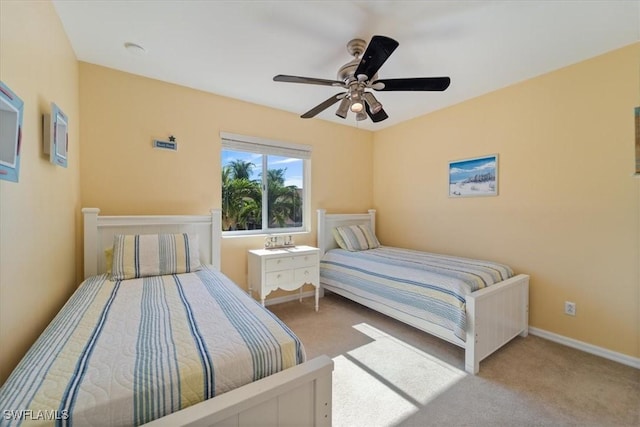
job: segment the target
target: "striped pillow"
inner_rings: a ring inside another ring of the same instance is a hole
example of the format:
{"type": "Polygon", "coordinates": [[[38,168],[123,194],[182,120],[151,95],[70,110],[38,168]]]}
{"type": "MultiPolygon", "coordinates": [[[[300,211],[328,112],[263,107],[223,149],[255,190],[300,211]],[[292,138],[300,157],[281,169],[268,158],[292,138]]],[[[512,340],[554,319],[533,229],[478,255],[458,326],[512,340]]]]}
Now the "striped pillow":
{"type": "Polygon", "coordinates": [[[358,251],[379,248],[380,244],[369,224],[359,224],[361,225],[340,226],[333,229],[333,234],[336,241],[341,248],[350,251],[358,251]]]}
{"type": "Polygon", "coordinates": [[[114,239],[112,269],[112,280],[121,280],[144,277],[192,272],[201,269],[199,253],[199,243],[197,235],[191,236],[185,233],[180,234],[132,235],[116,235],[114,239]]]}

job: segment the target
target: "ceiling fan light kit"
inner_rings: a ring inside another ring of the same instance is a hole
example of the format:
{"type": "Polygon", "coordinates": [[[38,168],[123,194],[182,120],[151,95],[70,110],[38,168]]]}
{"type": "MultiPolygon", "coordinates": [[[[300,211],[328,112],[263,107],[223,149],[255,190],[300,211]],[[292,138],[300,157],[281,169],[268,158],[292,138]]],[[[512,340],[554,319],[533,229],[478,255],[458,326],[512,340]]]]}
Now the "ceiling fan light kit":
{"type": "Polygon", "coordinates": [[[351,92],[349,96],[351,100],[351,104],[350,109],[352,112],[357,113],[361,112],[364,108],[362,100],[363,96],[362,97],[362,93],[360,90],[356,89],[351,92]]]}
{"type": "Polygon", "coordinates": [[[351,102],[350,101],[347,97],[344,97],[341,102],[335,114],[340,117],[344,119],[346,119],[351,102]]]}
{"type": "Polygon", "coordinates": [[[382,108],[382,105],[375,97],[371,92],[365,92],[364,94],[364,98],[372,112],[374,114],[378,113],[382,108]]]}
{"type": "Polygon", "coordinates": [[[345,120],[349,110],[356,113],[356,121],[362,121],[369,117],[374,122],[379,122],[388,118],[383,106],[368,89],[379,91],[445,91],[450,84],[450,77],[432,77],[389,79],[378,79],[377,73],[380,68],[399,45],[397,41],[385,36],[375,35],[367,46],[363,39],[353,39],[347,45],[347,51],[356,58],[339,68],[337,75],[337,80],[332,80],[286,75],[277,75],[272,79],[277,82],[312,84],[344,88],[346,91],[335,95],[303,114],[301,118],[311,118],[338,102],[341,102],[335,114],[345,120]]]}

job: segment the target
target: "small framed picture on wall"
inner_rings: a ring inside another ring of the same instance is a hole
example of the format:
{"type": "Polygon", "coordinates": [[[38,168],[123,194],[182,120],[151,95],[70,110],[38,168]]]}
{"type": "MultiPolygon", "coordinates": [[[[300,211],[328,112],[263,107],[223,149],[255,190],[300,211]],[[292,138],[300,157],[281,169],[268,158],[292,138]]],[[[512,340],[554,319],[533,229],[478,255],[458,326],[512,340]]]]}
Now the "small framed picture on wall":
{"type": "Polygon", "coordinates": [[[0,82],[0,179],[14,182],[18,182],[19,178],[20,164],[20,153],[22,137],[23,105],[23,101],[8,87],[2,82],[0,82]]]}
{"type": "Polygon", "coordinates": [[[66,168],[68,164],[68,145],[69,141],[68,130],[68,116],[55,103],[51,103],[51,115],[45,114],[43,117],[43,149],[45,154],[49,154],[51,163],[55,165],[61,166],[66,168]]]}

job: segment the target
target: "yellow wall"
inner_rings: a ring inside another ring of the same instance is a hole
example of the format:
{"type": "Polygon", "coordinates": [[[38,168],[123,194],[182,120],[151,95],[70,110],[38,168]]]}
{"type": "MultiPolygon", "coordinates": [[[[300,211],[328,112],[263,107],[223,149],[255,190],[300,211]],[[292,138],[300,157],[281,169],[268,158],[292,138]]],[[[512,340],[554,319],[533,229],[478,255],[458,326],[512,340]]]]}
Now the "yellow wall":
{"type": "MultiPolygon", "coordinates": [[[[220,204],[220,131],[313,145],[312,186],[312,234],[297,236],[297,243],[315,244],[315,208],[360,213],[373,205],[378,209],[378,233],[383,243],[499,260],[531,275],[531,325],[635,357],[639,357],[640,283],[640,179],[633,177],[633,107],[640,104],[640,44],[631,46],[375,133],[315,120],[302,120],[296,115],[76,61],[53,6],[48,2],[0,2],[0,78],[25,101],[21,183],[0,183],[0,383],[70,295],[81,276],[81,206],[98,206],[104,214],[165,214],[204,213],[220,204]],[[447,161],[494,153],[500,154],[500,196],[485,198],[451,199],[447,198],[447,161]],[[52,166],[42,152],[41,116],[55,100],[70,117],[70,160],[68,169],[52,166]],[[179,151],[175,153],[151,149],[151,140],[172,134],[178,138],[179,151]],[[561,313],[565,299],[577,302],[577,317],[568,317],[561,313]]],[[[246,250],[263,244],[261,237],[223,239],[223,271],[246,288],[246,250]]]]}
{"type": "MultiPolygon", "coordinates": [[[[312,216],[314,228],[311,233],[296,236],[296,244],[315,244],[315,211],[319,206],[332,210],[363,211],[373,203],[372,170],[372,133],[319,120],[301,120],[297,115],[121,72],[87,63],[80,63],[80,103],[82,114],[81,192],[83,206],[99,207],[104,214],[206,214],[210,208],[221,207],[220,131],[295,143],[312,145],[312,216]],[[178,152],[168,152],[152,148],[152,139],[166,139],[171,134],[177,138],[178,152]]],[[[246,288],[246,250],[264,245],[263,237],[223,239],[222,270],[237,283],[246,288]]]]}
{"type": "Polygon", "coordinates": [[[70,295],[77,283],[76,250],[79,235],[79,165],[80,157],[79,138],[78,63],[51,2],[30,2],[0,1],[0,79],[16,93],[24,102],[23,134],[19,183],[0,181],[0,344],[0,384],[4,381],[12,369],[70,295]],[[42,113],[50,113],[50,102],[56,102],[69,117],[69,167],[65,169],[50,164],[42,149],[42,113]]]}
{"type": "Polygon", "coordinates": [[[375,133],[374,138],[374,204],[378,211],[378,232],[382,243],[502,261],[531,276],[530,299],[530,320],[531,326],[635,357],[640,357],[640,178],[634,178],[634,138],[633,107],[640,105],[640,44],[635,44],[375,133]],[[499,197],[448,199],[448,161],[499,153],[499,197]],[[573,318],[562,313],[566,299],[577,303],[577,315],[573,318]]]}

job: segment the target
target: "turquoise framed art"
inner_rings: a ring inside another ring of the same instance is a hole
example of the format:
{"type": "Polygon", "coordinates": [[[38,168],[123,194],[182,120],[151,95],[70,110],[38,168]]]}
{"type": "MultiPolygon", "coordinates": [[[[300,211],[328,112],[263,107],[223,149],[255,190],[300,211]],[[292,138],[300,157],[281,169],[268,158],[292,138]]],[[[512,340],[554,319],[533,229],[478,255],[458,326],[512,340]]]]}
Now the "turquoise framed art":
{"type": "Polygon", "coordinates": [[[18,182],[20,169],[20,153],[22,138],[23,109],[24,103],[11,89],[2,82],[0,82],[0,179],[14,182],[18,182]]]}
{"type": "Polygon", "coordinates": [[[66,168],[68,164],[68,117],[55,103],[51,103],[51,115],[44,115],[43,131],[43,147],[45,154],[49,154],[51,163],[55,165],[61,166],[66,168]]]}

